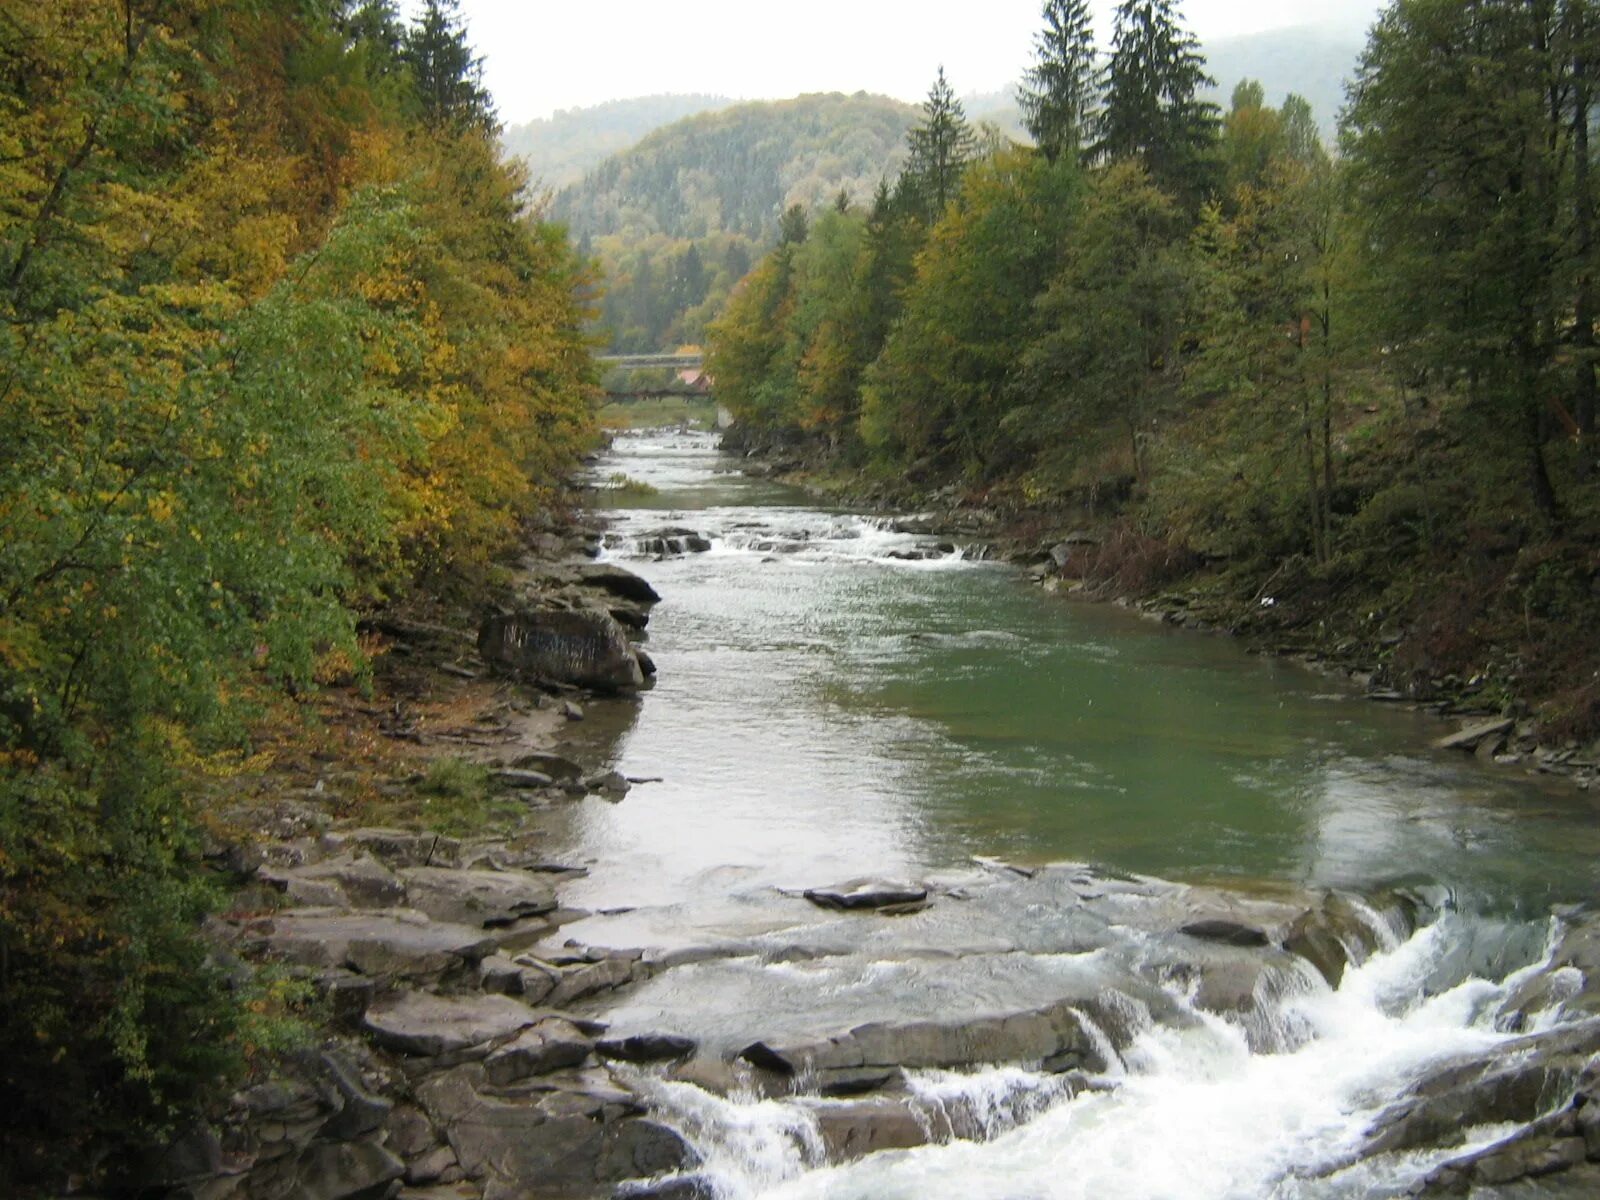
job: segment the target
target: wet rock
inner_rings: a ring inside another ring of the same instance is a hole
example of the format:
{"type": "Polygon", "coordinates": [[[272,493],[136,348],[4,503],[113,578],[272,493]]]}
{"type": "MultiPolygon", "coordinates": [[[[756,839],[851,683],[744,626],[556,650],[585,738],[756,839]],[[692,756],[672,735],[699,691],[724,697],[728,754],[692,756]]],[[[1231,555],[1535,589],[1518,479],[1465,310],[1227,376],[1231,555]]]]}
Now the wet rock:
{"type": "Polygon", "coordinates": [[[481,1067],[467,1066],[446,1073],[419,1087],[420,1098],[434,1120],[444,1129],[463,1170],[472,1178],[484,1180],[484,1197],[526,1197],[534,1180],[540,1200],[586,1199],[625,1180],[649,1178],[698,1166],[694,1153],[676,1132],[638,1115],[640,1108],[624,1091],[604,1086],[591,1093],[585,1086],[498,1092],[489,1088],[481,1067]]]}
{"type": "Polygon", "coordinates": [[[644,1034],[615,1039],[602,1040],[596,1043],[596,1050],[603,1057],[638,1063],[670,1061],[688,1058],[696,1052],[697,1044],[693,1039],[676,1035],[660,1034],[644,1034]]]}
{"type": "Polygon", "coordinates": [[[512,765],[518,769],[540,772],[554,781],[562,783],[581,780],[584,772],[581,766],[572,760],[557,754],[544,752],[531,752],[519,756],[512,765]]]}
{"type": "Polygon", "coordinates": [[[527,609],[488,618],[481,626],[478,645],[482,658],[496,666],[538,679],[608,692],[635,690],[643,683],[643,674],[622,627],[607,613],[589,610],[527,609]]]}
{"type": "Polygon", "coordinates": [[[1180,927],[1180,932],[1194,938],[1240,947],[1263,947],[1269,945],[1271,940],[1265,931],[1257,927],[1226,919],[1216,918],[1190,922],[1180,927]]]}
{"type": "Polygon", "coordinates": [[[848,911],[861,910],[882,910],[922,904],[928,900],[928,889],[909,884],[866,879],[860,879],[829,887],[806,890],[803,894],[806,899],[821,907],[848,911]]]}
{"type": "Polygon", "coordinates": [[[444,974],[475,963],[496,949],[496,943],[479,929],[431,921],[423,914],[406,910],[358,913],[324,910],[286,912],[248,924],[242,942],[275,957],[309,967],[350,967],[364,975],[435,981],[444,974]]]}
{"type": "Polygon", "coordinates": [[[586,790],[614,799],[620,799],[626,796],[631,786],[627,778],[615,770],[593,774],[583,780],[586,790]]]}
{"type": "Polygon", "coordinates": [[[836,1072],[856,1072],[864,1068],[956,1068],[995,1063],[1056,1061],[1076,1067],[1098,1062],[1098,1052],[1084,1032],[1081,1021],[1071,1005],[1064,1003],[1041,1009],[948,1022],[868,1023],[831,1038],[788,1042],[755,1042],[741,1051],[739,1057],[756,1067],[787,1078],[813,1071],[824,1084],[836,1072]]]}
{"type": "Polygon", "coordinates": [[[618,1186],[612,1194],[613,1200],[716,1200],[719,1193],[710,1177],[701,1175],[686,1175],[667,1179],[637,1182],[626,1182],[618,1186]]]}
{"type": "Polygon", "coordinates": [[[551,1007],[563,1008],[577,1001],[601,992],[615,989],[635,981],[637,964],[625,958],[612,958],[595,963],[579,965],[563,969],[560,980],[544,1001],[551,1007]]]}
{"type": "Polygon", "coordinates": [[[1488,739],[1495,739],[1503,742],[1504,735],[1513,729],[1514,722],[1509,719],[1497,719],[1487,721],[1475,722],[1452,734],[1435,740],[1433,746],[1437,749],[1452,749],[1470,752],[1476,750],[1481,743],[1488,739]]]}
{"type": "Polygon", "coordinates": [[[534,1023],[536,1016],[527,1006],[505,996],[485,994],[453,997],[412,991],[403,991],[376,1001],[363,1018],[363,1027],[378,1044],[402,1054],[430,1058],[511,1037],[534,1023]]]}
{"type": "Polygon", "coordinates": [[[513,1040],[489,1055],[483,1065],[487,1082],[496,1086],[506,1086],[531,1077],[581,1065],[590,1055],[594,1044],[575,1026],[562,1018],[546,1018],[524,1030],[513,1040]]]}
{"type": "Polygon", "coordinates": [[[925,1145],[930,1141],[931,1125],[924,1123],[903,1101],[882,1098],[869,1100],[817,1105],[811,1109],[830,1162],[850,1161],[884,1150],[907,1149],[925,1145]]]}
{"type": "Polygon", "coordinates": [[[525,872],[417,867],[403,869],[399,874],[404,881],[412,906],[438,921],[485,927],[504,926],[523,918],[549,913],[557,907],[554,889],[546,878],[525,872]]]}
{"type": "Polygon", "coordinates": [[[596,588],[623,599],[646,604],[655,604],[662,598],[648,582],[636,574],[612,563],[598,563],[578,565],[575,572],[577,580],[582,586],[596,588]]]}
{"type": "Polygon", "coordinates": [[[658,672],[658,668],[652,657],[641,647],[635,646],[634,653],[642,672],[647,679],[656,676],[658,672]]]}

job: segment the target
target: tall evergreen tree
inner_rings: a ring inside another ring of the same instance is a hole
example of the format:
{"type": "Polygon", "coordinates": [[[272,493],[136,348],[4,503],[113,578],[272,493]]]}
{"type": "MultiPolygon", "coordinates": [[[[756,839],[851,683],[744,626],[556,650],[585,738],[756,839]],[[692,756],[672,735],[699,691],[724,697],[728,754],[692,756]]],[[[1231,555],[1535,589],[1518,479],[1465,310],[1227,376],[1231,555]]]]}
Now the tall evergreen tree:
{"type": "Polygon", "coordinates": [[[469,129],[492,132],[499,128],[490,96],[482,84],[482,60],[472,52],[459,11],[459,0],[425,0],[424,8],[406,35],[402,56],[410,68],[424,120],[435,128],[469,129]]]}
{"type": "Polygon", "coordinates": [[[976,154],[977,141],[965,117],[963,108],[947,81],[942,64],[923,107],[923,119],[907,135],[909,157],[900,183],[911,204],[930,222],[936,220],[956,194],[963,171],[976,154]]]}
{"type": "Polygon", "coordinates": [[[1079,155],[1088,141],[1087,132],[1095,118],[1098,99],[1098,81],[1088,0],[1045,0],[1042,11],[1044,27],[1035,38],[1036,63],[1026,72],[1019,98],[1026,126],[1040,148],[1052,162],[1062,157],[1079,155]]]}
{"type": "Polygon", "coordinates": [[[1099,137],[1093,149],[1097,157],[1114,159],[1134,158],[1142,161],[1156,185],[1178,197],[1192,210],[1197,208],[1214,186],[1218,114],[1216,106],[1199,98],[1199,91],[1215,82],[1205,71],[1197,40],[1181,25],[1174,0],[1122,0],[1117,9],[1111,55],[1104,73],[1104,106],[1098,123],[1099,137]]]}

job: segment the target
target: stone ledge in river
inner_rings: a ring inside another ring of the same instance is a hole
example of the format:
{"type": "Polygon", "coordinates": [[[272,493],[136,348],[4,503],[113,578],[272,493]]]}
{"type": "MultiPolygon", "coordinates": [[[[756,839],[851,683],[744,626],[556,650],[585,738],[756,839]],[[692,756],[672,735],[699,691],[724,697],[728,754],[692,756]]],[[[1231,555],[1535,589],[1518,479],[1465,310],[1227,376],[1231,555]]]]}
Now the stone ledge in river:
{"type": "Polygon", "coordinates": [[[432,921],[421,913],[403,909],[355,913],[339,910],[297,910],[251,921],[240,931],[241,948],[263,951],[297,965],[313,967],[350,967],[363,975],[430,981],[480,960],[497,949],[497,942],[480,929],[432,921]]]}
{"type": "Polygon", "coordinates": [[[803,892],[804,898],[821,907],[846,911],[875,910],[894,915],[917,911],[928,903],[928,889],[909,884],[868,879],[858,879],[829,887],[808,889],[803,892]]]}
{"type": "Polygon", "coordinates": [[[558,906],[554,890],[549,880],[523,872],[431,867],[413,867],[400,870],[412,906],[436,921],[484,927],[506,926],[523,918],[549,913],[558,906]]]}
{"type": "Polygon", "coordinates": [[[500,668],[549,682],[568,684],[604,692],[633,691],[644,685],[644,673],[621,625],[607,613],[586,609],[524,609],[487,618],[480,629],[478,645],[484,660],[500,668]]]}
{"type": "Polygon", "coordinates": [[[537,1014],[525,1005],[502,995],[482,994],[451,997],[415,991],[402,991],[374,1002],[363,1018],[363,1028],[379,1045],[402,1054],[431,1058],[511,1038],[536,1021],[537,1014]]]}
{"type": "Polygon", "coordinates": [[[596,588],[623,599],[649,605],[659,602],[661,598],[649,582],[631,571],[611,563],[580,564],[573,569],[579,584],[586,587],[596,588]]]}
{"type": "Polygon", "coordinates": [[[737,1056],[757,1068],[787,1077],[813,1073],[826,1085],[832,1074],[870,1068],[947,1069],[1001,1063],[1038,1062],[1055,1071],[1081,1067],[1103,1070],[1107,1067],[1085,1029],[1074,1004],[1062,1003],[1045,1008],[954,1022],[867,1023],[831,1038],[772,1043],[761,1040],[744,1048],[737,1056]]]}

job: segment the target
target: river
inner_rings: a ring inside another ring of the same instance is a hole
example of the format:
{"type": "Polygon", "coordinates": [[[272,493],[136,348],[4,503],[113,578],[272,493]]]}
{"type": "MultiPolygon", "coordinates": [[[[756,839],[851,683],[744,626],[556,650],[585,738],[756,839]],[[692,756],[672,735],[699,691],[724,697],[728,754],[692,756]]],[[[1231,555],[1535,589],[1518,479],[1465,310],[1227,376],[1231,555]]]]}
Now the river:
{"type": "Polygon", "coordinates": [[[597,1013],[616,1029],[681,1033],[730,1055],[748,1040],[824,1036],[866,1021],[922,1019],[968,1010],[1008,1012],[1064,995],[1121,995],[1134,1010],[1091,1089],[1028,1065],[908,1073],[904,1086],[921,1120],[945,1122],[935,1144],[840,1161],[818,1134],[819,1099],[647,1079],[663,1117],[685,1131],[707,1162],[701,1184],[720,1197],[929,1197],[1347,1197],[1395,1195],[1442,1156],[1420,1153],[1353,1159],[1371,1118],[1428,1065],[1509,1039],[1496,1008],[1543,954],[1556,907],[1593,898],[1600,878],[1600,823],[1584,795],[1426,748],[1441,729],[1429,716],[1371,704],[1342,683],[1245,651],[1227,638],[1175,631],[1113,607],[1072,604],[1028,585],[1015,573],[854,514],[822,511],[798,491],[741,475],[708,434],[623,435],[596,474],[650,485],[601,491],[611,521],[605,554],[648,578],[661,594],[647,642],[661,674],[627,713],[612,765],[640,782],[620,805],[592,799],[554,816],[555,848],[590,870],[563,897],[594,914],[563,931],[586,946],[640,947],[675,966],[597,1013]],[[1153,950],[1136,917],[1086,926],[1062,915],[1088,887],[1126,877],[1274,898],[1298,889],[1411,889],[1439,915],[1415,932],[1370,919],[1380,949],[1331,989],[1318,981],[1279,988],[1267,1030],[1199,1011],[1191,988],[1150,986],[1153,950]],[[822,917],[795,892],[861,876],[931,882],[943,898],[928,912],[905,918],[822,917]],[[641,538],[670,525],[707,536],[709,552],[657,559],[638,550],[641,538]]]}

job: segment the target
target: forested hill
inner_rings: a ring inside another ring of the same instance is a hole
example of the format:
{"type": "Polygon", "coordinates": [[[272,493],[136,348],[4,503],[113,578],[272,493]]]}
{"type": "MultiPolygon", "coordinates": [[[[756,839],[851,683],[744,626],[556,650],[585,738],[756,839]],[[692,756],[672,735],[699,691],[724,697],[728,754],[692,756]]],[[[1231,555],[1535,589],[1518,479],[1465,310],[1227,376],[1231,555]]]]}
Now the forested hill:
{"type": "Polygon", "coordinates": [[[506,154],[523,160],[536,187],[557,190],[573,184],[609,156],[629,148],[649,134],[686,117],[726,108],[736,103],[732,98],[703,94],[663,94],[611,101],[594,107],[559,110],[553,116],[506,127],[500,139],[506,154]]]}
{"type": "Polygon", "coordinates": [[[606,284],[601,321],[618,351],[647,351],[702,339],[705,323],[719,312],[731,288],[776,240],[779,215],[794,204],[807,211],[832,204],[842,190],[856,203],[868,198],[881,179],[897,172],[917,109],[890,99],[858,93],[809,95],[786,101],[753,103],[689,118],[652,134],[634,148],[609,159],[580,183],[556,195],[552,216],[568,225],[581,250],[597,259],[606,284]]]}
{"type": "Polygon", "coordinates": [[[719,231],[770,241],[775,236],[781,211],[796,203],[809,210],[830,202],[843,189],[856,201],[866,200],[881,178],[897,171],[905,135],[917,116],[915,107],[879,95],[812,94],[785,101],[752,103],[683,120],[648,137],[631,150],[608,159],[580,183],[555,198],[553,212],[577,237],[619,234],[637,238],[659,233],[672,237],[699,238],[719,231]]]}

